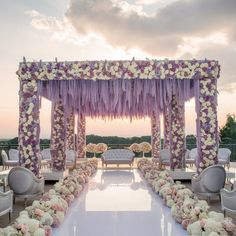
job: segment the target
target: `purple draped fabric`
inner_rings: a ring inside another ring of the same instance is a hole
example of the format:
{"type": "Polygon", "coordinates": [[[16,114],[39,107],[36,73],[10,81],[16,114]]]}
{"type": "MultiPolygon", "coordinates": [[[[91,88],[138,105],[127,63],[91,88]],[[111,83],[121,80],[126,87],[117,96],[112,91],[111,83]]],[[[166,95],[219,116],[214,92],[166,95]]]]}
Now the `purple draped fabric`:
{"type": "Polygon", "coordinates": [[[90,80],[52,81],[38,81],[39,94],[49,99],[54,102],[61,99],[67,113],[73,108],[77,114],[83,113],[85,116],[96,117],[108,117],[112,118],[129,117],[136,117],[140,118],[144,116],[149,116],[153,113],[158,114],[162,113],[165,106],[170,103],[173,94],[179,94],[178,99],[183,102],[188,100],[194,96],[194,87],[195,81],[188,79],[175,79],[155,80],[157,79],[143,80],[138,79],[126,80],[118,79],[116,80],[104,80],[94,81],[90,80]]]}

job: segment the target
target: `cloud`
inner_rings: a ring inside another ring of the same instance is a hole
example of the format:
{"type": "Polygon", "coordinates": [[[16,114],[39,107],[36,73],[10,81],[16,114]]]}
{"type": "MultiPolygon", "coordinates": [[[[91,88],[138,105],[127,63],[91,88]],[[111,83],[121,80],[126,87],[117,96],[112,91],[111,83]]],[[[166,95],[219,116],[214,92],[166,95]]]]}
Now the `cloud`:
{"type": "MultiPolygon", "coordinates": [[[[31,17],[31,25],[38,30],[43,30],[51,33],[53,39],[80,45],[88,45],[99,41],[104,45],[109,45],[114,48],[128,52],[138,50],[148,57],[162,58],[165,57],[189,59],[194,58],[201,58],[218,59],[222,66],[221,74],[223,78],[219,82],[220,89],[229,90],[235,89],[236,82],[234,69],[236,65],[236,0],[230,0],[226,1],[222,0],[191,0],[185,1],[181,0],[169,0],[167,5],[157,9],[156,14],[149,16],[141,4],[143,0],[138,0],[131,4],[125,1],[115,0],[71,0],[67,11],[64,18],[60,20],[54,17],[44,15],[34,10],[25,13],[31,17]]],[[[154,3],[155,0],[149,0],[145,3],[154,3]]],[[[162,2],[162,0],[156,0],[155,2],[162,2]]]]}
{"type": "Polygon", "coordinates": [[[235,41],[236,31],[236,16],[235,12],[236,8],[236,0],[230,0],[226,1],[222,0],[202,0],[176,1],[159,10],[154,16],[140,15],[137,11],[131,10],[124,11],[120,4],[116,4],[110,0],[71,0],[70,6],[66,13],[67,17],[79,33],[87,34],[92,31],[101,34],[112,45],[127,48],[134,46],[138,47],[152,55],[165,56],[172,56],[176,54],[179,45],[183,42],[183,38],[192,36],[205,37],[210,34],[218,32],[225,33],[230,41],[235,41]]]}
{"type": "Polygon", "coordinates": [[[81,46],[86,45],[90,43],[95,40],[98,41],[104,41],[103,39],[96,34],[92,32],[89,33],[85,35],[83,33],[82,35],[77,32],[73,26],[67,19],[68,18],[61,19],[51,16],[47,16],[35,10],[29,10],[31,11],[26,11],[25,14],[29,16],[31,19],[30,25],[31,23],[32,27],[38,30],[47,32],[51,34],[51,39],[56,40],[61,42],[72,43],[81,46]]]}

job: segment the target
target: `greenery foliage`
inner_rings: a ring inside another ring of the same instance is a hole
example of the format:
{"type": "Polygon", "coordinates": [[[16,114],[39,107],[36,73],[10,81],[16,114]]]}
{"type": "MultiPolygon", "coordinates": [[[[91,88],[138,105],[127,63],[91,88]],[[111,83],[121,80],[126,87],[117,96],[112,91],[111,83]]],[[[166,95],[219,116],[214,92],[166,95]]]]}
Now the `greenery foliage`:
{"type": "Polygon", "coordinates": [[[236,118],[235,114],[227,114],[227,119],[225,124],[220,130],[220,132],[221,142],[226,143],[236,143],[236,118]]]}

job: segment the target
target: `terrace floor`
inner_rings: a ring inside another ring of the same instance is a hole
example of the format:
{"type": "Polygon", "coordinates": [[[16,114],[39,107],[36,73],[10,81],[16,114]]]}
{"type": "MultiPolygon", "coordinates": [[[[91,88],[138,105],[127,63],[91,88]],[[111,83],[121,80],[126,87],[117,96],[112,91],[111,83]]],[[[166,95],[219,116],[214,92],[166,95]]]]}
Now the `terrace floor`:
{"type": "MultiPolygon", "coordinates": [[[[133,168],[129,169],[123,165],[119,169],[115,166],[106,169],[102,169],[99,163],[99,168],[95,176],[91,179],[89,184],[78,199],[74,202],[66,216],[66,219],[59,229],[54,230],[53,235],[84,235],[88,236],[93,235],[113,236],[120,235],[128,236],[155,235],[187,235],[180,225],[175,223],[170,214],[170,209],[164,206],[161,198],[151,190],[149,186],[143,181],[136,168],[135,164],[133,168]]],[[[14,211],[12,217],[12,223],[18,215],[20,211],[24,209],[24,204],[22,200],[17,200],[14,206],[14,211]]],[[[220,212],[220,202],[219,197],[211,200],[210,205],[211,209],[220,212]]],[[[8,216],[0,216],[0,227],[4,227],[8,225],[8,216]]],[[[46,182],[44,191],[48,191],[52,186],[54,182],[46,182]]],[[[236,173],[236,163],[232,163],[230,170],[236,173]]],[[[190,181],[183,182],[187,187],[191,188],[190,181]]],[[[232,217],[236,223],[236,216],[232,214],[227,215],[232,217]]],[[[225,186],[229,189],[229,184],[225,186]]],[[[29,200],[28,204],[32,204],[29,200]]]]}
{"type": "Polygon", "coordinates": [[[140,236],[147,235],[152,236],[157,235],[170,236],[187,235],[187,232],[178,224],[174,220],[171,216],[170,210],[162,204],[162,200],[147,185],[141,178],[137,170],[98,170],[96,174],[92,179],[84,192],[73,204],[68,213],[64,222],[61,226],[53,231],[53,236],[75,235],[98,236],[140,236]]]}

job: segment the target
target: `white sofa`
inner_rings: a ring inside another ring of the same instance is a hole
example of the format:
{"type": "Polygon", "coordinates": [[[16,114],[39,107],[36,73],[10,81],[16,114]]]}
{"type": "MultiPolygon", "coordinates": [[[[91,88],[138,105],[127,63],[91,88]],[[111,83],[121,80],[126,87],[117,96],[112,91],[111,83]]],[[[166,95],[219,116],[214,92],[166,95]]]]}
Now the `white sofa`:
{"type": "Polygon", "coordinates": [[[133,165],[134,158],[135,154],[131,151],[126,149],[111,149],[104,152],[101,157],[103,167],[105,163],[106,167],[109,164],[115,164],[118,166],[121,164],[129,164],[130,166],[133,165]]]}

